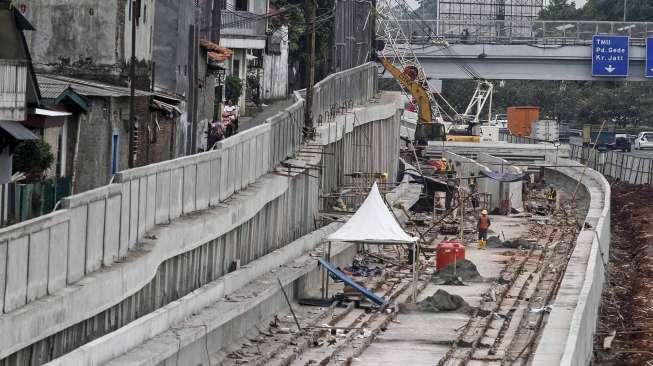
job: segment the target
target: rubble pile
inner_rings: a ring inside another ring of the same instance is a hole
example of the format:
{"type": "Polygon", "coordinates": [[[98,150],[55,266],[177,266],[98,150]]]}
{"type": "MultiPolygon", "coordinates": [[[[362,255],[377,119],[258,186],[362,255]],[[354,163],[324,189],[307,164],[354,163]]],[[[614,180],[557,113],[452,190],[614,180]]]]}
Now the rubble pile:
{"type": "Polygon", "coordinates": [[[468,312],[472,309],[467,302],[459,295],[453,295],[441,289],[438,289],[435,294],[417,303],[417,307],[422,311],[429,312],[438,312],[451,311],[468,312]]]}
{"type": "Polygon", "coordinates": [[[612,219],[613,231],[607,281],[602,297],[602,302],[595,340],[595,365],[644,365],[653,362],[653,307],[650,302],[653,297],[653,238],[650,233],[653,228],[653,223],[650,218],[650,200],[653,195],[653,187],[649,185],[636,186],[625,184],[613,184],[612,189],[612,219]]]}

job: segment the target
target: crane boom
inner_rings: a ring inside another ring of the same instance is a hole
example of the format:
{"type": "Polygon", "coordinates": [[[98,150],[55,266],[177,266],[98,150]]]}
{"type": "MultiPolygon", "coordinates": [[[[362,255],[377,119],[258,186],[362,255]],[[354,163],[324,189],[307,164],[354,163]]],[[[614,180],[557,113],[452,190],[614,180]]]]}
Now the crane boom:
{"type": "Polygon", "coordinates": [[[412,95],[416,102],[418,107],[418,121],[422,123],[431,123],[433,118],[431,107],[431,102],[427,91],[418,83],[412,79],[384,57],[380,57],[379,61],[383,66],[401,85],[405,89],[412,95]]]}

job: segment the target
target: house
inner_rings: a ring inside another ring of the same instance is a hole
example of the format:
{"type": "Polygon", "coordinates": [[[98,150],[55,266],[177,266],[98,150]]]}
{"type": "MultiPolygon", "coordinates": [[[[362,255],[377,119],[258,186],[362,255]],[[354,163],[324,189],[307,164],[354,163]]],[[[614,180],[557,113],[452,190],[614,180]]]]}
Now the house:
{"type": "Polygon", "coordinates": [[[233,56],[223,64],[229,75],[237,76],[243,83],[243,92],[238,103],[242,112],[246,112],[246,98],[249,94],[251,99],[254,93],[258,93],[255,99],[276,99],[285,97],[288,90],[287,84],[288,76],[288,51],[287,28],[283,27],[275,32],[270,34],[268,25],[269,11],[269,0],[225,0],[222,7],[220,45],[233,50],[233,56]],[[256,86],[258,90],[250,90],[252,86],[256,86]]]}
{"type": "Polygon", "coordinates": [[[131,165],[140,166],[174,158],[179,145],[183,143],[183,127],[177,122],[181,112],[175,105],[181,101],[170,96],[139,90],[135,91],[135,124],[130,134],[129,118],[130,98],[130,88],[58,75],[38,74],[38,81],[43,90],[43,104],[53,109],[64,110],[70,113],[64,124],[66,140],[61,169],[66,175],[72,177],[73,192],[82,192],[108,183],[116,172],[126,169],[131,165]]]}
{"type": "Polygon", "coordinates": [[[214,116],[214,73],[217,69],[211,65],[207,49],[200,47],[200,39],[217,42],[217,32],[212,32],[213,14],[220,9],[213,6],[214,0],[179,1],[175,0],[133,0],[113,1],[79,0],[72,2],[55,2],[48,0],[15,0],[16,4],[25,17],[33,22],[38,30],[28,38],[34,57],[35,67],[40,73],[127,87],[131,81],[130,75],[132,51],[132,25],[135,25],[135,73],[134,84],[137,89],[172,96],[180,101],[174,107],[180,110],[179,123],[187,127],[176,134],[183,143],[175,146],[174,156],[187,155],[203,150],[206,144],[205,130],[214,116]]]}

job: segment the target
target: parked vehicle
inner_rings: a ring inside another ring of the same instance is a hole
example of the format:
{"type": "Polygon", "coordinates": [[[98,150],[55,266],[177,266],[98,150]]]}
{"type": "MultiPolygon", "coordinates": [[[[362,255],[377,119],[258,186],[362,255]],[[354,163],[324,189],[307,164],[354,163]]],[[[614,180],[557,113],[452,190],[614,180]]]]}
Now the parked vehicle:
{"type": "Polygon", "coordinates": [[[617,134],[615,138],[615,140],[614,144],[607,146],[611,150],[619,150],[625,152],[629,152],[632,150],[632,146],[631,141],[626,134],[617,134]]]}
{"type": "Polygon", "coordinates": [[[653,148],[653,132],[640,132],[636,138],[635,141],[635,149],[638,150],[644,149],[653,148]]]}

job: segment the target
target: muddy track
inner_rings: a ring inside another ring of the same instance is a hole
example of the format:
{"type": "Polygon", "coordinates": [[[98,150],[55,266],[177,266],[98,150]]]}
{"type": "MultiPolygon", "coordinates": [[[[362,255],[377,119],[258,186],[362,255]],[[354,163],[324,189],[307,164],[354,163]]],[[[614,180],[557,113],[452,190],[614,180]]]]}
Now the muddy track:
{"type": "Polygon", "coordinates": [[[638,186],[623,184],[613,184],[612,189],[612,238],[608,276],[602,297],[599,320],[594,344],[596,365],[644,365],[653,364],[653,216],[651,212],[651,200],[653,196],[653,187],[648,185],[638,186]],[[604,349],[604,341],[609,341],[614,331],[614,338],[609,349],[604,349]]]}

